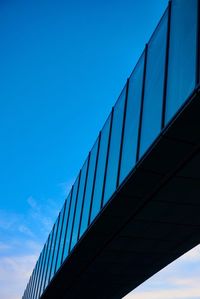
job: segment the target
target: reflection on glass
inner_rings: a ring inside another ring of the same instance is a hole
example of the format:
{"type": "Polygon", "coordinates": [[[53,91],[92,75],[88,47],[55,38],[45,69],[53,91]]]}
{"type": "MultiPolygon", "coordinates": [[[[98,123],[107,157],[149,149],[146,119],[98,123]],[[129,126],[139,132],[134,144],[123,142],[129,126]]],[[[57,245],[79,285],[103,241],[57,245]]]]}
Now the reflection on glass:
{"type": "Polygon", "coordinates": [[[35,298],[34,294],[35,296],[35,288],[37,279],[38,267],[38,261],[40,260],[38,260],[35,266],[34,271],[35,272],[34,276],[34,280],[32,290],[32,297],[35,298]]]}
{"type": "Polygon", "coordinates": [[[138,134],[139,126],[139,122],[141,105],[142,87],[143,83],[144,63],[144,54],[143,54],[137,64],[134,70],[129,79],[128,97],[127,102],[126,118],[125,120],[124,137],[122,151],[121,165],[120,172],[120,184],[128,174],[133,168],[135,166],[137,149],[138,134]]]}
{"type": "Polygon", "coordinates": [[[38,296],[39,298],[42,291],[42,289],[44,274],[46,262],[46,257],[48,246],[48,241],[47,239],[47,244],[46,242],[44,249],[43,248],[44,252],[42,267],[40,275],[40,281],[38,285],[38,296]]]}
{"type": "Polygon", "coordinates": [[[141,133],[140,146],[140,158],[151,144],[157,137],[161,130],[162,116],[164,85],[165,64],[166,58],[166,52],[167,30],[167,23],[168,17],[167,12],[163,18],[157,29],[154,33],[150,41],[148,46],[146,71],[145,88],[142,121],[141,133]]]}
{"type": "Polygon", "coordinates": [[[62,263],[62,257],[64,248],[65,238],[67,230],[69,215],[70,203],[71,197],[71,193],[70,193],[67,198],[64,205],[64,217],[62,227],[62,231],[61,236],[59,249],[58,256],[57,260],[56,271],[58,270],[62,263]]]}
{"type": "Polygon", "coordinates": [[[54,231],[54,226],[50,234],[50,238],[49,242],[50,244],[48,250],[47,263],[47,267],[45,277],[44,286],[44,290],[47,286],[49,281],[49,277],[51,262],[51,258],[50,260],[51,255],[53,239],[54,231]]]}
{"type": "Polygon", "coordinates": [[[123,122],[124,110],[126,94],[126,86],[125,86],[116,104],[115,103],[113,118],[111,134],[110,146],[109,151],[108,163],[106,175],[105,191],[104,194],[103,204],[105,204],[109,199],[115,190],[116,189],[117,179],[119,160],[120,148],[121,144],[122,130],[123,122]]]}
{"type": "Polygon", "coordinates": [[[196,54],[197,15],[197,0],[173,0],[172,3],[171,28],[170,37],[169,60],[168,73],[167,89],[166,110],[166,115],[165,119],[166,123],[171,119],[187,98],[193,90],[195,86],[195,76],[196,54]]]}
{"type": "Polygon", "coordinates": [[[83,199],[85,186],[87,169],[88,165],[88,158],[83,167],[81,171],[81,176],[80,180],[79,191],[77,201],[75,217],[73,229],[72,238],[71,243],[70,250],[72,250],[78,239],[78,234],[80,221],[82,205],[83,203],[83,199]]]}
{"type": "Polygon", "coordinates": [[[49,280],[51,281],[51,280],[53,276],[54,268],[55,266],[54,259],[56,255],[56,251],[55,251],[57,240],[57,233],[59,222],[59,218],[57,218],[54,229],[54,234],[52,246],[51,255],[51,267],[49,280]]]}
{"type": "Polygon", "coordinates": [[[59,213],[58,221],[57,219],[58,224],[56,240],[54,251],[54,253],[52,265],[51,276],[53,277],[54,274],[56,269],[56,264],[58,252],[60,238],[62,223],[64,211],[64,207],[63,207],[60,214],[59,213]]]}
{"type": "Polygon", "coordinates": [[[108,144],[110,128],[111,120],[111,115],[110,115],[105,124],[103,128],[101,133],[100,144],[97,167],[95,184],[94,191],[92,206],[90,221],[91,223],[100,210],[101,206],[102,195],[104,178],[105,172],[106,163],[106,159],[108,148],[108,144]]]}
{"type": "Polygon", "coordinates": [[[50,235],[47,240],[46,247],[45,260],[43,272],[41,284],[40,290],[40,294],[42,294],[44,286],[45,276],[46,271],[47,269],[48,257],[50,245],[50,235]]]}
{"type": "Polygon", "coordinates": [[[65,260],[68,255],[69,251],[70,240],[71,236],[73,222],[75,210],[77,195],[78,188],[79,182],[79,176],[78,176],[73,187],[71,202],[69,218],[68,223],[67,231],[66,235],[64,251],[63,256],[63,261],[65,260]]]}
{"type": "Polygon", "coordinates": [[[96,163],[98,147],[99,139],[97,139],[91,151],[89,165],[87,182],[84,201],[82,217],[81,222],[80,233],[80,237],[81,237],[83,233],[84,233],[88,226],[89,216],[90,209],[92,197],[92,192],[93,188],[94,178],[96,163]]]}
{"type": "Polygon", "coordinates": [[[44,251],[43,249],[40,256],[39,265],[37,278],[36,289],[35,298],[38,298],[38,294],[40,281],[40,276],[42,267],[44,252],[44,251]]]}

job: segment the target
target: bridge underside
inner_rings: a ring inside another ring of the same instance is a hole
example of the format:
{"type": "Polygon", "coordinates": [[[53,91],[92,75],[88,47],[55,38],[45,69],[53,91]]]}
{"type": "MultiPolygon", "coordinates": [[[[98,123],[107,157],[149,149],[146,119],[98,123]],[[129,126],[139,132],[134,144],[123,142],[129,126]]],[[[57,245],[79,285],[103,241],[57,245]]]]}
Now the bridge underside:
{"type": "Polygon", "coordinates": [[[80,298],[121,298],[148,278],[200,242],[200,107],[199,92],[196,91],[182,110],[165,130],[127,179],[121,188],[117,191],[94,223],[79,242],[50,284],[41,298],[80,298]]]}

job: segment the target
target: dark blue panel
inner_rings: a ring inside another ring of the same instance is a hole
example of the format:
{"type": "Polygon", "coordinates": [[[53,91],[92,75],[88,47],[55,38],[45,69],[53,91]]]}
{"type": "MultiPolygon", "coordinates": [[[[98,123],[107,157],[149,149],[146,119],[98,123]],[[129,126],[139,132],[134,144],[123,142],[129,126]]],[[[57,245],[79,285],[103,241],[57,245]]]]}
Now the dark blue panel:
{"type": "Polygon", "coordinates": [[[167,88],[166,111],[165,120],[166,123],[170,120],[185,101],[195,87],[196,73],[196,46],[197,38],[196,40],[197,28],[197,0],[173,0],[172,3],[171,28],[170,38],[169,59],[168,75],[167,88]]]}
{"type": "Polygon", "coordinates": [[[69,215],[69,210],[71,197],[71,193],[70,193],[67,198],[64,205],[65,209],[63,223],[62,227],[62,231],[60,243],[57,262],[56,268],[56,272],[57,271],[59,267],[60,267],[62,263],[62,259],[64,247],[66,233],[67,231],[67,227],[69,215]]]}
{"type": "Polygon", "coordinates": [[[81,214],[81,213],[83,201],[83,197],[85,188],[86,176],[88,164],[88,159],[87,159],[81,171],[81,175],[80,180],[79,189],[77,201],[75,216],[73,230],[71,243],[70,248],[71,251],[77,242],[78,238],[79,227],[81,214]]]}
{"type": "Polygon", "coordinates": [[[139,123],[141,105],[142,89],[143,84],[144,62],[144,54],[143,54],[137,64],[134,70],[129,79],[128,97],[127,102],[126,117],[125,122],[124,133],[124,137],[122,151],[121,165],[120,172],[120,178],[119,182],[121,183],[128,174],[133,168],[136,162],[137,146],[138,137],[139,123]]]}
{"type": "Polygon", "coordinates": [[[102,130],[101,135],[99,152],[98,161],[97,167],[95,184],[94,191],[90,221],[91,223],[100,210],[101,206],[103,187],[106,164],[106,160],[108,148],[108,144],[110,128],[111,120],[111,115],[110,115],[105,124],[102,130]]]}
{"type": "Polygon", "coordinates": [[[65,242],[65,244],[63,256],[63,261],[65,260],[68,255],[69,251],[70,240],[71,236],[73,222],[75,210],[76,201],[77,197],[77,193],[79,184],[79,177],[81,176],[78,176],[73,187],[72,197],[71,200],[71,204],[69,218],[67,230],[65,242]]]}
{"type": "Polygon", "coordinates": [[[99,139],[97,139],[91,151],[89,165],[87,183],[86,187],[85,196],[83,210],[81,222],[80,233],[80,237],[81,237],[83,233],[84,233],[88,226],[89,216],[91,204],[92,196],[92,192],[93,188],[94,178],[96,163],[98,147],[99,139]]]}
{"type": "Polygon", "coordinates": [[[112,195],[116,189],[118,171],[119,161],[120,150],[122,133],[122,129],[124,113],[124,109],[126,94],[126,86],[125,86],[116,104],[115,103],[114,111],[112,127],[110,144],[108,162],[106,177],[105,189],[103,203],[105,204],[109,199],[112,195]]]}
{"type": "Polygon", "coordinates": [[[165,69],[166,53],[167,31],[167,23],[168,17],[167,12],[162,19],[158,27],[154,33],[148,45],[147,60],[146,71],[145,88],[143,108],[142,121],[141,133],[140,146],[140,158],[156,138],[161,131],[162,119],[163,100],[164,90],[164,79],[165,69]]]}

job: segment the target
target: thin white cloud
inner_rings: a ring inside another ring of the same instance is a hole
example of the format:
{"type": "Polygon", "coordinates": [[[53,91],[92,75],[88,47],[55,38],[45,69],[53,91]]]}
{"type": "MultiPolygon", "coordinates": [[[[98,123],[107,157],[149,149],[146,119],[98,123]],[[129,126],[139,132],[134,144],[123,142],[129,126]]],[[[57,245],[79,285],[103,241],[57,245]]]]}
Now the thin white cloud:
{"type": "Polygon", "coordinates": [[[18,229],[19,231],[20,232],[30,237],[35,237],[35,235],[27,226],[23,225],[19,225],[18,229]]]}
{"type": "Polygon", "coordinates": [[[199,263],[200,257],[200,247],[199,245],[194,248],[172,263],[156,274],[138,287],[126,296],[125,295],[124,299],[173,299],[195,299],[200,298],[200,267],[196,267],[199,263]]]}
{"type": "Polygon", "coordinates": [[[72,179],[65,182],[62,182],[58,184],[58,187],[61,188],[62,195],[65,197],[69,194],[70,191],[75,180],[76,179],[72,179]]]}
{"type": "Polygon", "coordinates": [[[0,298],[7,299],[18,299],[22,297],[25,287],[36,261],[37,257],[37,255],[33,255],[29,254],[31,255],[16,256],[6,257],[0,257],[0,298]]]}
{"type": "Polygon", "coordinates": [[[11,246],[2,242],[0,242],[0,253],[7,250],[11,248],[11,246]]]}
{"type": "Polygon", "coordinates": [[[157,290],[138,292],[133,293],[129,296],[123,298],[130,299],[174,299],[195,299],[200,298],[200,286],[196,286],[196,288],[192,288],[174,289],[157,290]]]}

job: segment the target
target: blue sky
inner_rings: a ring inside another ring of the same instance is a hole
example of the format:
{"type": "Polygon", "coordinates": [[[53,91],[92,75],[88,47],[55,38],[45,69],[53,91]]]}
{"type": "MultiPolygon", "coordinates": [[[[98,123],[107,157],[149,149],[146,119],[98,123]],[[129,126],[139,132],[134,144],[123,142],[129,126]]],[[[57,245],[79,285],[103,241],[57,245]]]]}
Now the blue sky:
{"type": "MultiPolygon", "coordinates": [[[[0,153],[0,202],[0,297],[6,299],[15,299],[21,296],[38,255],[64,200],[96,137],[144,47],[167,5],[167,0],[134,0],[86,1],[18,0],[2,1],[0,3],[0,83],[0,138],[1,142],[0,153]],[[12,281],[12,289],[8,287],[12,281]]],[[[153,282],[149,288],[153,291],[153,282]]],[[[138,299],[147,298],[142,295],[138,299]]],[[[200,258],[195,252],[194,257],[200,258]]],[[[196,298],[191,296],[183,299],[196,298]]]]}

